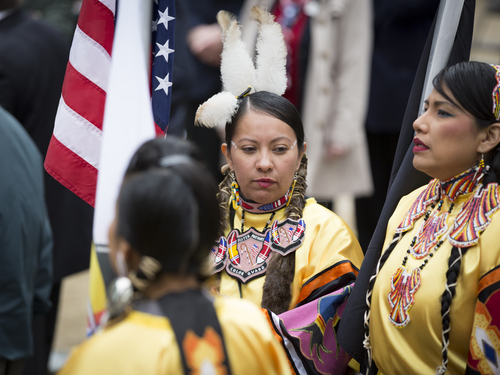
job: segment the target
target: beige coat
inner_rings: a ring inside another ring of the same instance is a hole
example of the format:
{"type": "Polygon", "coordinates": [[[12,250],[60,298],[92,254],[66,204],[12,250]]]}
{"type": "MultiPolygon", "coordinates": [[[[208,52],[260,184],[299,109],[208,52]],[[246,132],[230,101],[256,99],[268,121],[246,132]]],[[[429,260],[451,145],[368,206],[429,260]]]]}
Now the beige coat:
{"type": "MultiPolygon", "coordinates": [[[[364,127],[369,89],[369,75],[371,60],[372,31],[372,9],[370,0],[317,0],[320,10],[311,20],[311,43],[302,115],[304,123],[309,161],[307,194],[320,199],[334,199],[340,194],[347,193],[358,196],[369,195],[373,189],[364,127]],[[325,160],[324,155],[327,140],[348,149],[346,154],[333,160],[325,160]]],[[[251,6],[258,4],[271,8],[275,0],[247,0],[244,5],[240,19],[243,26],[243,38],[252,54],[257,30],[255,24],[248,19],[251,6]]]]}

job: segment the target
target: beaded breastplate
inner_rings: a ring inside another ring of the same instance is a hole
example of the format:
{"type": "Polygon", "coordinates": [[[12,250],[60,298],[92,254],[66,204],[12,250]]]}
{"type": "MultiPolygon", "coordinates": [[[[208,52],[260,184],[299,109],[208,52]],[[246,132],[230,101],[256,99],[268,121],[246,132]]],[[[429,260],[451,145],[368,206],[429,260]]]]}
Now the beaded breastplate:
{"type": "Polygon", "coordinates": [[[481,168],[476,167],[446,181],[432,180],[412,205],[400,224],[396,229],[396,233],[403,233],[412,229],[416,220],[425,215],[423,222],[414,237],[401,265],[391,278],[391,290],[387,297],[391,307],[391,312],[389,318],[392,324],[399,328],[406,326],[410,321],[409,312],[415,301],[414,296],[422,284],[421,273],[423,269],[443,243],[447,240],[453,246],[464,248],[476,245],[482,232],[486,229],[491,221],[491,217],[500,207],[497,184],[490,184],[483,188],[481,182],[483,175],[481,168]],[[447,222],[455,201],[459,195],[475,192],[462,206],[452,225],[448,226],[447,222]],[[412,269],[406,269],[406,263],[408,256],[423,260],[421,265],[412,269]],[[448,197],[452,203],[449,212],[440,212],[444,196],[448,197]]]}
{"type": "Polygon", "coordinates": [[[265,274],[270,260],[274,253],[284,256],[298,249],[303,243],[305,236],[305,223],[303,219],[298,220],[286,219],[280,222],[274,221],[271,227],[268,227],[276,211],[284,207],[288,200],[288,191],[285,196],[270,204],[261,205],[246,201],[241,197],[242,217],[242,230],[236,228],[230,231],[227,236],[220,238],[218,245],[211,250],[212,272],[216,273],[225,269],[228,275],[238,280],[244,284],[265,274]],[[245,212],[272,213],[263,231],[259,231],[252,227],[245,231],[243,227],[245,212]]]}

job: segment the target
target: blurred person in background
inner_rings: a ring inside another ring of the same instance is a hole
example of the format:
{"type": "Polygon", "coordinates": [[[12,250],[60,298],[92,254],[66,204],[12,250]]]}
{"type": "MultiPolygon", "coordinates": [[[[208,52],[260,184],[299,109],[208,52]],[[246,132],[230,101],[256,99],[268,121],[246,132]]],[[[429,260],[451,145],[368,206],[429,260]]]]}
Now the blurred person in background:
{"type": "Polygon", "coordinates": [[[80,9],[82,4],[82,0],[23,0],[23,6],[37,19],[42,19],[56,28],[65,36],[68,42],[72,40],[77,23],[80,9]]]}
{"type": "Polygon", "coordinates": [[[314,196],[332,210],[335,199],[344,194],[352,196],[364,196],[371,193],[372,189],[367,148],[363,127],[366,113],[371,45],[372,12],[370,0],[326,0],[247,0],[242,11],[243,37],[250,51],[254,50],[257,29],[250,23],[250,10],[253,5],[268,7],[282,28],[288,52],[287,61],[288,83],[284,96],[296,106],[302,117],[308,145],[308,195],[314,196]]]}
{"type": "MultiPolygon", "coordinates": [[[[220,64],[220,55],[222,51],[221,31],[216,19],[217,12],[222,9],[238,14],[244,0],[208,0],[204,1],[190,0],[183,0],[181,6],[186,12],[187,30],[184,30],[186,38],[184,42],[188,48],[188,54],[183,56],[181,61],[177,53],[175,59],[176,66],[186,66],[190,63],[189,70],[184,68],[186,80],[175,86],[178,91],[181,86],[187,91],[185,98],[185,115],[183,119],[183,127],[187,133],[187,138],[195,143],[201,150],[204,156],[205,162],[213,176],[220,182],[223,177],[220,171],[220,160],[221,154],[220,150],[221,140],[214,129],[194,127],[195,112],[201,104],[213,95],[221,91],[221,83],[219,70],[220,64]]],[[[177,49],[182,46],[177,45],[177,49]]]]}
{"type": "MultiPolygon", "coordinates": [[[[42,20],[35,20],[21,5],[21,0],[0,0],[0,104],[18,120],[27,131],[44,157],[53,132],[55,116],[61,95],[62,84],[68,59],[69,45],[60,32],[42,20]]],[[[25,373],[46,375],[47,371],[47,363],[52,343],[62,278],[85,269],[89,266],[93,211],[91,207],[51,177],[48,173],[44,172],[45,197],[54,239],[53,259],[54,285],[51,296],[52,308],[47,316],[37,316],[33,323],[35,342],[35,357],[27,361],[25,373]]]]}
{"type": "Polygon", "coordinates": [[[440,1],[436,0],[373,0],[374,12],[374,39],[371,72],[371,79],[368,110],[365,126],[374,190],[370,197],[358,198],[356,202],[356,219],[359,239],[362,249],[366,252],[385,201],[401,126],[413,82],[425,43],[440,1]]]}
{"type": "Polygon", "coordinates": [[[34,339],[31,328],[32,319],[40,314],[46,314],[50,308],[50,302],[52,267],[52,237],[43,192],[43,164],[41,156],[33,141],[15,118],[0,106],[0,181],[0,375],[18,375],[22,374],[26,359],[33,354],[34,339]]]}

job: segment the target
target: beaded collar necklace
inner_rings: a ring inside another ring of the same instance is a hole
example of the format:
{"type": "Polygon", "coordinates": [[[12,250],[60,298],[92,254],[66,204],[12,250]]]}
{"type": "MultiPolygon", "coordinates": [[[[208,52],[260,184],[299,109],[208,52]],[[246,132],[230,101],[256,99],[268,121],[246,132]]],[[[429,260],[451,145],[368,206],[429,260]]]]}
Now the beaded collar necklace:
{"type": "Polygon", "coordinates": [[[288,202],[290,195],[293,190],[293,185],[286,191],[285,195],[274,201],[268,204],[262,204],[246,200],[240,193],[239,197],[241,205],[243,211],[247,211],[253,213],[267,213],[272,211],[276,211],[286,206],[288,202]]]}
{"type": "MultiPolygon", "coordinates": [[[[465,231],[471,232],[467,223],[474,220],[478,215],[478,208],[484,207],[483,202],[491,199],[490,189],[482,189],[483,168],[474,167],[457,176],[445,181],[433,180],[419,196],[396,230],[396,233],[402,233],[411,229],[416,219],[425,216],[405,255],[400,266],[391,279],[391,291],[388,295],[391,311],[389,318],[392,324],[399,328],[405,327],[410,321],[409,311],[414,303],[414,295],[421,285],[420,273],[447,238],[453,246],[466,247],[478,241],[462,241],[461,234],[465,231]],[[463,194],[471,193],[475,190],[477,191],[463,206],[449,229],[447,222],[449,216],[453,209],[456,199],[463,194]],[[423,259],[421,265],[410,270],[405,267],[409,256],[415,259],[423,259]],[[441,212],[444,196],[448,197],[452,203],[448,211],[441,212]],[[476,204],[470,204],[474,199],[476,204]],[[434,210],[438,199],[437,209],[434,210]],[[462,225],[465,221],[466,225],[462,225]]],[[[485,213],[486,220],[481,217],[479,222],[483,221],[489,224],[489,216],[496,208],[485,213]]],[[[482,231],[488,225],[482,225],[482,231]]],[[[480,234],[476,233],[477,239],[480,234]]]]}
{"type": "Polygon", "coordinates": [[[244,233],[245,212],[247,211],[253,213],[263,213],[272,212],[264,228],[264,232],[268,228],[274,218],[276,211],[286,206],[288,202],[292,189],[291,187],[284,196],[271,203],[263,205],[253,202],[246,201],[243,196],[240,195],[240,200],[242,209],[241,226],[241,232],[244,233]]]}

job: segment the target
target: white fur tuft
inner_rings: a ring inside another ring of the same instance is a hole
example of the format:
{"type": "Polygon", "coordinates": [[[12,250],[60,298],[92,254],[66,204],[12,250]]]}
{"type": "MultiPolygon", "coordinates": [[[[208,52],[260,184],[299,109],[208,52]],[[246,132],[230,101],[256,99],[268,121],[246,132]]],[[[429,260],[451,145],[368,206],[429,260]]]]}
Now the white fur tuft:
{"type": "Polygon", "coordinates": [[[259,24],[259,30],[256,48],[257,52],[256,65],[256,91],[269,91],[279,95],[283,95],[287,87],[286,62],[287,51],[282,32],[281,26],[274,21],[274,17],[261,7],[255,5],[252,9],[252,15],[259,24]]]}
{"type": "Polygon", "coordinates": [[[213,96],[204,103],[200,105],[196,113],[195,121],[195,125],[211,128],[225,126],[227,122],[230,122],[232,117],[236,112],[238,108],[238,102],[236,98],[232,93],[224,91],[213,96]]]}
{"type": "Polygon", "coordinates": [[[241,31],[236,19],[232,14],[226,11],[220,11],[217,16],[218,21],[222,29],[222,34],[224,47],[223,47],[221,63],[221,77],[224,91],[230,92],[236,97],[246,90],[249,86],[253,88],[256,82],[254,65],[247,50],[245,45],[241,39],[241,31]]]}

